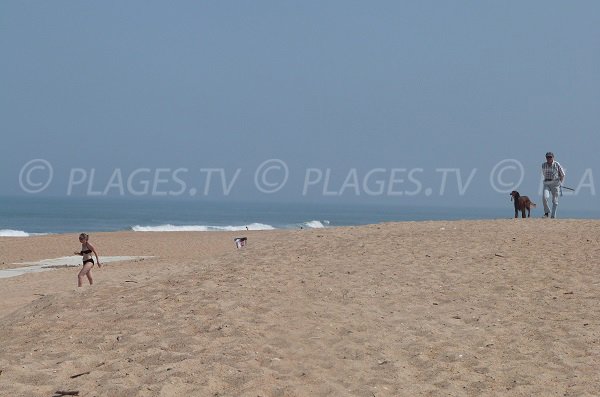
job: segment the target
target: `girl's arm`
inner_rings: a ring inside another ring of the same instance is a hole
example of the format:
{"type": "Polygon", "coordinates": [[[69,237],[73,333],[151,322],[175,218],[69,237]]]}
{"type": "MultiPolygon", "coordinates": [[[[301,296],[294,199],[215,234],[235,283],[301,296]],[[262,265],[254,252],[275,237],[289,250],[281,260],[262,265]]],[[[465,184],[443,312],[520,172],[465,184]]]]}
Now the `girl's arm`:
{"type": "Polygon", "coordinates": [[[95,255],[96,256],[96,260],[98,267],[101,267],[101,264],[99,259],[98,254],[95,248],[92,244],[88,243],[88,248],[92,250],[92,251],[95,255]]]}

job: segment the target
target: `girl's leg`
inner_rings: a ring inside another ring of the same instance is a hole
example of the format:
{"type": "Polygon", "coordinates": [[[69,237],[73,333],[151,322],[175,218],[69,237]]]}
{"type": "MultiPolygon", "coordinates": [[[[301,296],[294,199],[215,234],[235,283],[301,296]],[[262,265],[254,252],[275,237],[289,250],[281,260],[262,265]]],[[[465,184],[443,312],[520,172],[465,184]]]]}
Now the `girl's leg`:
{"type": "Polygon", "coordinates": [[[83,285],[83,281],[86,276],[90,282],[91,285],[92,283],[91,275],[90,273],[93,266],[94,265],[90,263],[86,263],[81,270],[78,275],[78,287],[82,287],[83,285]]]}

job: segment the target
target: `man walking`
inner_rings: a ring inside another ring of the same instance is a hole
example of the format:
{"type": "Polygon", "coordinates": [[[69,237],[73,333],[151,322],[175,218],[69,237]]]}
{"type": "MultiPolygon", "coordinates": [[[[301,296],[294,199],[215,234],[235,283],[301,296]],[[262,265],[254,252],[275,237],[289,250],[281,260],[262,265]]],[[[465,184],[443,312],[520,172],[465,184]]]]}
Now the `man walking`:
{"type": "Polygon", "coordinates": [[[564,170],[558,162],[554,160],[554,154],[551,152],[546,152],[546,161],[542,165],[542,173],[544,178],[543,187],[543,193],[544,217],[546,218],[550,215],[551,218],[555,218],[557,210],[559,193],[560,193],[560,188],[565,176],[564,170]],[[552,196],[552,209],[549,208],[548,201],[551,194],[552,196]]]}

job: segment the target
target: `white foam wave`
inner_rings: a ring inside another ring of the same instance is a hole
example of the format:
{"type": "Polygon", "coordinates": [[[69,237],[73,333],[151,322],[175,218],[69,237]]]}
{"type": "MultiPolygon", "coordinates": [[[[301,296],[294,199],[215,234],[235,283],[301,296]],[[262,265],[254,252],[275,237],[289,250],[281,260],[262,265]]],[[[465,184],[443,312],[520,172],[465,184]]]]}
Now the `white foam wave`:
{"type": "Polygon", "coordinates": [[[222,226],[224,227],[217,226],[209,226],[209,230],[220,231],[231,231],[254,230],[273,230],[276,228],[267,224],[256,223],[252,223],[252,224],[240,226],[222,226]]]}
{"type": "Polygon", "coordinates": [[[8,229],[0,229],[0,237],[27,237],[32,236],[47,235],[47,233],[28,233],[24,231],[8,229]]]}
{"type": "Polygon", "coordinates": [[[275,228],[270,225],[258,223],[253,223],[248,225],[234,226],[218,226],[196,225],[174,225],[168,224],[156,226],[145,226],[137,225],[132,227],[132,231],[143,232],[177,232],[192,231],[196,232],[215,231],[231,231],[254,230],[274,230],[275,228]]]}
{"type": "Polygon", "coordinates": [[[132,230],[138,232],[161,232],[182,231],[206,231],[208,230],[206,226],[193,226],[195,225],[187,226],[179,226],[168,224],[163,225],[155,226],[145,226],[137,225],[132,227],[132,230]]]}
{"type": "Polygon", "coordinates": [[[1,229],[0,232],[0,237],[27,237],[30,235],[29,234],[23,231],[7,229],[1,229]]]}
{"type": "Polygon", "coordinates": [[[327,227],[329,225],[329,221],[325,220],[324,221],[312,220],[314,221],[305,222],[303,225],[308,228],[311,228],[318,229],[327,227]]]}

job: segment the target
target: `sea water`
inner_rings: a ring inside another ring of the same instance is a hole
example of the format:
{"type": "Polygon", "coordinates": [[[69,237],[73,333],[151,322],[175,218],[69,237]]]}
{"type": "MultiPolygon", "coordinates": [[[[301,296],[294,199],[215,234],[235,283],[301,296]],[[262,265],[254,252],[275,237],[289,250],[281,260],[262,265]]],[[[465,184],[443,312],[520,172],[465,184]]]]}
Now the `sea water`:
{"type": "MultiPolygon", "coordinates": [[[[152,198],[133,199],[101,197],[97,198],[24,196],[20,197],[0,197],[0,236],[24,237],[43,234],[113,231],[134,231],[141,232],[164,231],[232,231],[239,230],[306,229],[369,224],[398,221],[485,219],[511,218],[514,213],[510,202],[503,208],[461,208],[423,207],[395,205],[324,203],[209,202],[192,200],[152,198]]],[[[579,214],[567,214],[573,218],[600,218],[600,213],[583,212],[579,214]]]]}

